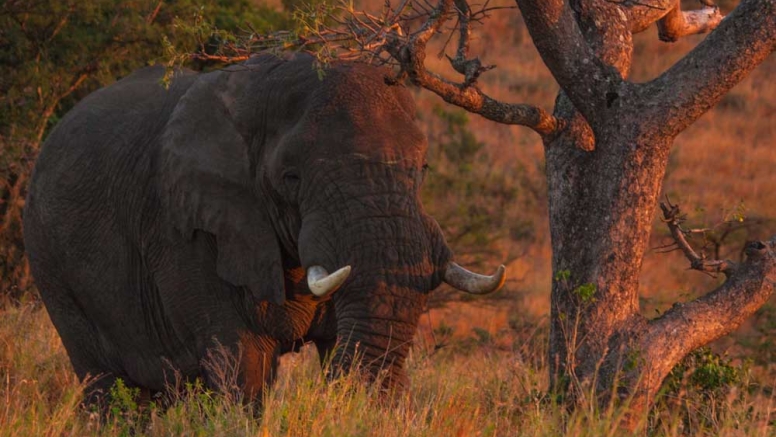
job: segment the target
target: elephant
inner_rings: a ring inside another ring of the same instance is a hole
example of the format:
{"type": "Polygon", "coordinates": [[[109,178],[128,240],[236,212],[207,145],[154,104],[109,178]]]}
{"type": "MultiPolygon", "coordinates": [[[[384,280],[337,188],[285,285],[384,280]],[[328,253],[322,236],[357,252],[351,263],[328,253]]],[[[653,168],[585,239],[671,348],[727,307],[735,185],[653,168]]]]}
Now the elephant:
{"type": "Polygon", "coordinates": [[[506,277],[503,264],[493,275],[478,275],[456,264],[437,222],[425,213],[418,194],[426,171],[427,140],[416,122],[416,105],[408,89],[387,79],[390,70],[361,63],[335,62],[320,71],[312,55],[264,55],[207,73],[178,70],[167,87],[162,84],[163,66],[146,67],[86,97],[62,118],[43,145],[33,171],[24,210],[24,239],[35,284],[78,377],[90,381],[84,403],[101,402],[119,377],[127,385],[155,394],[166,391],[173,377],[201,380],[207,387],[220,388],[207,359],[218,346],[235,353],[240,396],[257,402],[273,380],[279,356],[313,342],[322,360],[329,358],[332,378],[358,366],[369,384],[379,379],[386,389],[403,389],[407,384],[405,361],[429,292],[444,282],[470,293],[489,293],[501,287],[506,277]]]}

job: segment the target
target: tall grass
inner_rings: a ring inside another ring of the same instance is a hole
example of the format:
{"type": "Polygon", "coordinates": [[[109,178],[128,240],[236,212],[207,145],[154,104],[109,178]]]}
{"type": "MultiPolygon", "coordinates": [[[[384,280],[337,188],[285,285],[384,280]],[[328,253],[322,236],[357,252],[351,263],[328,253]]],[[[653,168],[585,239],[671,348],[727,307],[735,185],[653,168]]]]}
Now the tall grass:
{"type": "Polygon", "coordinates": [[[57,436],[66,434],[73,435],[87,430],[89,421],[76,414],[84,386],[78,380],[73,372],[58,335],[51,324],[45,311],[31,304],[18,307],[9,307],[0,313],[0,394],[3,404],[0,408],[0,434],[11,435],[57,436]]]}
{"type": "MultiPolygon", "coordinates": [[[[412,389],[390,399],[352,375],[333,382],[326,382],[312,348],[284,357],[277,380],[257,415],[233,396],[211,392],[194,383],[172,393],[168,406],[138,403],[134,391],[122,385],[115,387],[107,418],[101,420],[78,406],[84,387],[71,371],[65,352],[44,310],[30,305],[4,310],[0,323],[0,400],[0,436],[112,436],[117,435],[184,436],[392,436],[626,436],[617,424],[628,411],[625,405],[602,412],[591,406],[570,413],[547,392],[545,332],[515,326],[506,333],[452,338],[443,349],[419,340],[407,364],[412,389]]],[[[649,416],[639,418],[653,436],[702,435],[772,435],[772,387],[755,387],[747,377],[708,398],[709,392],[702,395],[680,376],[675,389],[665,396],[649,416]]]]}

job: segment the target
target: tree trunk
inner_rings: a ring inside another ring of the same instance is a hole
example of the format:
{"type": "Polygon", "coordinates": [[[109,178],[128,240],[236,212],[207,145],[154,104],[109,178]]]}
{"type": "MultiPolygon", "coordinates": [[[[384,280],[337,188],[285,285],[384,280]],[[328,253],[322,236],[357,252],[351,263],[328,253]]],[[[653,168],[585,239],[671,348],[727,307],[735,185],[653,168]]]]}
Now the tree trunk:
{"type": "Polygon", "coordinates": [[[533,105],[499,102],[475,86],[480,75],[492,68],[469,54],[469,25],[475,15],[466,0],[441,0],[418,31],[406,35],[391,33],[384,48],[401,65],[402,75],[455,105],[499,123],[524,125],[541,135],[545,148],[553,261],[553,282],[551,298],[550,374],[551,388],[558,394],[568,393],[571,403],[629,401],[633,418],[642,417],[669,370],[691,351],[735,329],[770,297],[776,277],[776,238],[747,246],[748,259],[739,266],[729,261],[710,262],[697,255],[683,238],[678,212],[672,204],[663,211],[672,234],[694,269],[724,273],[728,279],[718,288],[692,302],[676,305],[657,319],[649,320],[639,313],[639,274],[647,245],[668,158],[674,138],[722,98],[725,94],[776,49],[776,0],[744,0],[725,20],[716,6],[685,12],[679,0],[614,1],[610,0],[516,0],[536,49],[561,88],[553,114],[533,105]],[[627,81],[633,54],[633,35],[657,23],[661,40],[672,41],[686,35],[712,31],[706,39],[672,67],[650,82],[634,83],[627,81]],[[454,14],[458,20],[459,39],[455,58],[449,58],[453,68],[465,78],[458,84],[425,70],[426,43],[454,14]]]}
{"type": "Polygon", "coordinates": [[[554,2],[556,7],[518,0],[538,49],[562,86],[554,115],[566,128],[555,135],[544,135],[553,259],[553,276],[551,300],[550,367],[551,390],[567,396],[572,405],[627,401],[631,412],[624,425],[631,427],[646,412],[666,375],[691,351],[731,331],[769,299],[776,277],[773,250],[776,240],[749,245],[747,263],[727,270],[728,280],[720,288],[687,305],[677,305],[658,319],[648,320],[639,313],[639,275],[661,189],[668,157],[675,135],[711,106],[726,91],[774,49],[775,24],[773,4],[757,9],[753,2],[744,3],[729,25],[708,38],[706,50],[728,46],[728,57],[714,60],[697,53],[694,65],[719,62],[707,71],[721,79],[693,90],[693,82],[662,82],[681,96],[677,101],[646,99],[644,91],[626,81],[631,62],[633,22],[620,20],[620,7],[613,2],[572,1],[573,13],[563,9],[563,2],[554,2]],[[749,18],[756,14],[766,14],[759,30],[768,29],[764,47],[753,38],[754,30],[744,34],[735,18],[749,18]],[[566,29],[570,35],[552,35],[540,20],[562,24],[572,15],[578,26],[577,45],[562,46],[575,31],[566,29]],[[593,73],[602,83],[597,93],[586,96],[583,69],[601,60],[600,68],[593,73]],[[673,119],[659,121],[655,107],[666,113],[678,110],[670,105],[686,106],[686,111],[673,119]],[[584,52],[577,71],[565,71],[574,57],[570,49],[584,52]],[[595,56],[578,49],[580,36],[584,37],[595,56]],[[565,88],[563,75],[576,82],[565,88]],[[749,58],[734,52],[748,48],[749,58]],[[728,38],[734,34],[740,39],[732,43],[728,38]]]}
{"type": "Polygon", "coordinates": [[[667,153],[661,153],[660,149],[642,144],[631,133],[613,130],[601,133],[593,151],[584,151],[574,146],[579,142],[573,135],[564,135],[546,145],[546,153],[553,260],[552,312],[550,358],[553,386],[560,389],[570,388],[574,397],[585,397],[593,393],[611,391],[617,373],[628,358],[630,346],[636,334],[644,329],[646,322],[639,314],[638,296],[640,267],[648,242],[653,217],[667,161],[667,153]]]}
{"type": "MultiPolygon", "coordinates": [[[[660,192],[672,140],[657,138],[646,140],[631,132],[613,126],[599,131],[594,151],[586,151],[576,147],[588,141],[571,133],[562,135],[546,144],[546,155],[553,257],[553,278],[551,300],[550,367],[552,391],[566,394],[572,404],[610,405],[612,401],[628,401],[631,413],[630,421],[644,416],[666,375],[691,351],[733,330],[767,301],[772,293],[776,272],[774,254],[776,239],[750,244],[747,249],[748,261],[727,272],[729,278],[722,286],[696,301],[676,305],[658,319],[648,320],[639,313],[639,274],[660,192]]],[[[618,119],[618,126],[638,125],[635,120],[618,119]]]]}

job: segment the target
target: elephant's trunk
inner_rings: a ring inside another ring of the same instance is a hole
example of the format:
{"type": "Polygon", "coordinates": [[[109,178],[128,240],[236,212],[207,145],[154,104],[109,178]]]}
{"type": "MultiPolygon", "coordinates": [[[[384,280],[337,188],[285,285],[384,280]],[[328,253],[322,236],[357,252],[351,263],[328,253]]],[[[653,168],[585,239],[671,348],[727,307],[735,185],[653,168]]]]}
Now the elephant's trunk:
{"type": "Polygon", "coordinates": [[[357,369],[371,380],[380,380],[385,387],[403,388],[407,381],[404,366],[427,296],[411,288],[385,284],[390,280],[359,292],[358,287],[348,289],[349,292],[363,294],[365,299],[335,299],[338,344],[331,362],[333,375],[357,369]]]}
{"type": "Polygon", "coordinates": [[[331,359],[331,373],[335,375],[354,368],[354,359],[359,359],[358,367],[373,378],[385,375],[384,383],[395,387],[404,385],[406,378],[402,369],[426,301],[427,294],[441,283],[452,255],[437,224],[423,212],[417,194],[420,178],[416,169],[400,166],[394,158],[371,162],[355,154],[352,161],[319,162],[316,171],[321,179],[308,189],[317,188],[316,196],[304,197],[300,207],[302,222],[299,238],[300,261],[305,268],[320,266],[327,272],[334,272],[347,266],[352,267],[348,278],[332,295],[337,323],[337,346],[331,359]]]}
{"type": "Polygon", "coordinates": [[[354,369],[354,359],[358,360],[355,367],[372,379],[377,378],[386,386],[401,388],[406,384],[404,365],[421,315],[424,310],[428,293],[441,283],[445,265],[449,262],[450,253],[436,227],[429,226],[421,217],[371,218],[363,222],[351,224],[350,229],[354,238],[341,248],[349,255],[347,261],[353,268],[349,279],[333,295],[337,325],[338,346],[331,361],[333,374],[354,369]]]}

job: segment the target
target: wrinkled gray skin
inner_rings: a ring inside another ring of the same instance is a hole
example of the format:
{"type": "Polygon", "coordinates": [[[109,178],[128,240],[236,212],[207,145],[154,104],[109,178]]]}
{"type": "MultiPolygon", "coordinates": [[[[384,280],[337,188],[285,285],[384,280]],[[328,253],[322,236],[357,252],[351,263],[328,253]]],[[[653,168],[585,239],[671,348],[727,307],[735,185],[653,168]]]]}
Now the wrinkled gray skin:
{"type": "Polygon", "coordinates": [[[162,392],[178,370],[185,378],[203,377],[211,386],[218,385],[204,364],[208,349],[217,344],[242,352],[240,383],[248,399],[256,399],[271,380],[279,355],[313,341],[322,357],[333,352],[334,374],[348,368],[357,343],[372,376],[384,368],[390,385],[405,384],[402,368],[428,292],[438,286],[451,254],[435,221],[425,214],[418,198],[427,144],[415,122],[415,106],[406,88],[386,85],[385,71],[363,65],[336,64],[320,80],[307,55],[284,60],[266,55],[222,71],[205,74],[180,73],[166,92],[160,84],[161,67],[146,68],[86,98],[62,120],[44,145],[34,171],[25,211],[25,240],[35,280],[79,378],[102,375],[92,386],[95,397],[121,377],[129,385],[162,392]],[[348,280],[328,299],[319,300],[308,291],[303,269],[317,264],[332,272],[348,264],[353,270],[348,280]]]}

